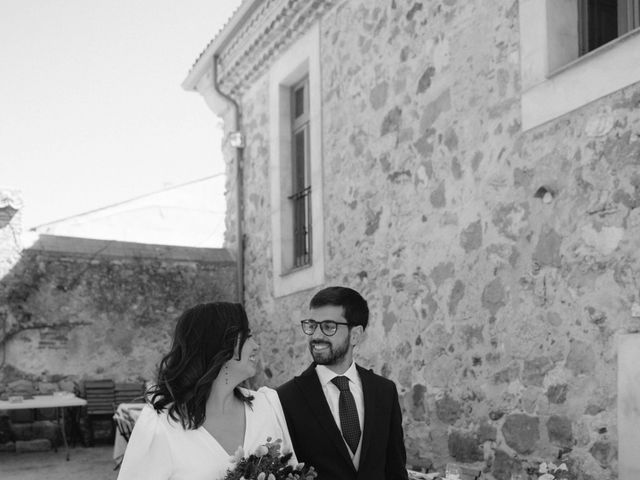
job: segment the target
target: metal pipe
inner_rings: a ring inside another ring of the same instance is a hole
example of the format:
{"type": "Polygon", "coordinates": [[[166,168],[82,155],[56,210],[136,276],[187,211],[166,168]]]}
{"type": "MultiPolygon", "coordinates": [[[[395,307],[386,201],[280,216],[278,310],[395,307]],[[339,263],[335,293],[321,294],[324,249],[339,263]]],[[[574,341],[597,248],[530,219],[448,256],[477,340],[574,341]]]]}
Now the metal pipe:
{"type": "MultiPolygon", "coordinates": [[[[235,161],[236,165],[236,195],[237,241],[236,270],[237,294],[239,303],[244,304],[244,234],[242,225],[244,205],[243,200],[243,154],[244,150],[243,146],[239,146],[234,148],[236,149],[235,161]]],[[[223,93],[219,88],[217,72],[218,58],[218,54],[213,54],[213,87],[216,93],[227,101],[232,106],[234,115],[233,132],[240,132],[240,108],[238,102],[227,94],[223,93]]]]}

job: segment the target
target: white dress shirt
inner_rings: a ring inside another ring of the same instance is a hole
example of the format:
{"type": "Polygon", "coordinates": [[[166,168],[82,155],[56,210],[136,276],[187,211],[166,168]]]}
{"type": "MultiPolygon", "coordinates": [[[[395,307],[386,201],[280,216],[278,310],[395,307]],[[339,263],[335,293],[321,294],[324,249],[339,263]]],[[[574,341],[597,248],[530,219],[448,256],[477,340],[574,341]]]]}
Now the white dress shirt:
{"type": "MultiPolygon", "coordinates": [[[[337,386],[331,382],[332,378],[339,376],[325,366],[321,365],[316,365],[316,372],[320,381],[324,394],[336,424],[340,430],[339,403],[339,398],[340,392],[337,386]]],[[[349,385],[350,390],[354,398],[357,410],[361,432],[364,433],[364,403],[362,385],[360,377],[354,362],[348,369],[342,376],[346,376],[350,380],[349,385]]],[[[361,435],[359,445],[354,454],[344,442],[351,457],[354,465],[357,471],[359,465],[363,435],[361,435]]]]}

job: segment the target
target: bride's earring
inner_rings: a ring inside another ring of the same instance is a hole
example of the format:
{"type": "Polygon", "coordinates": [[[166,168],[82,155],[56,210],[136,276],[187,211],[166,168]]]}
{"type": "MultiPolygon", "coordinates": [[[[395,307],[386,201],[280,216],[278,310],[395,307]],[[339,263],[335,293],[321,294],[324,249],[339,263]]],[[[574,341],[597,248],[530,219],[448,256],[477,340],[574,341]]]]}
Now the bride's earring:
{"type": "Polygon", "coordinates": [[[229,384],[228,371],[228,367],[226,364],[224,368],[225,381],[225,385],[227,385],[229,384]]]}

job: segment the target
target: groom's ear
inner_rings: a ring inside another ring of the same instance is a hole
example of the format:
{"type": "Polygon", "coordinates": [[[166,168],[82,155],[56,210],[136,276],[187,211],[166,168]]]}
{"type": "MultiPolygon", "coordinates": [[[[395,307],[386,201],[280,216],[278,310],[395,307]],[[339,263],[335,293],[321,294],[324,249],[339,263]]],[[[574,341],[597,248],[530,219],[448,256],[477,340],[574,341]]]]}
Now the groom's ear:
{"type": "Polygon", "coordinates": [[[364,337],[364,327],[360,325],[351,328],[350,337],[351,343],[354,347],[355,346],[361,343],[364,337]]]}

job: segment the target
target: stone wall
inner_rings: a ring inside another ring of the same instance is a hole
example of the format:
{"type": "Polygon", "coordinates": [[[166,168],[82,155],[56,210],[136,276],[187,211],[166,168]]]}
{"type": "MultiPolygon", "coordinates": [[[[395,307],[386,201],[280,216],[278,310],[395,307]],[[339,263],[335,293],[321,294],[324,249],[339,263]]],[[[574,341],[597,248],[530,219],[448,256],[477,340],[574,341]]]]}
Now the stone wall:
{"type": "MultiPolygon", "coordinates": [[[[617,336],[640,331],[640,85],[634,85],[530,131],[521,131],[518,2],[356,0],[343,2],[321,19],[322,93],[326,284],[343,284],[359,290],[369,300],[372,314],[367,340],[357,351],[358,362],[396,381],[401,396],[408,453],[412,465],[441,465],[451,460],[477,466],[498,480],[507,479],[530,462],[553,459],[566,452],[571,469],[593,479],[617,478],[616,376],[617,336]]],[[[242,128],[247,138],[245,158],[246,305],[264,350],[265,368],[261,380],[274,386],[300,372],[310,357],[297,323],[313,291],[307,291],[280,298],[273,298],[269,193],[267,184],[269,123],[267,77],[262,77],[241,97],[242,128]]]]}
{"type": "Polygon", "coordinates": [[[110,378],[117,382],[152,380],[160,356],[167,351],[177,316],[185,309],[197,303],[216,300],[235,301],[235,265],[226,250],[160,246],[43,235],[33,246],[22,251],[18,261],[0,280],[0,317],[3,329],[0,333],[0,349],[3,355],[0,370],[0,393],[5,395],[18,390],[28,393],[48,393],[54,390],[73,390],[82,380],[90,378],[110,378]]]}

